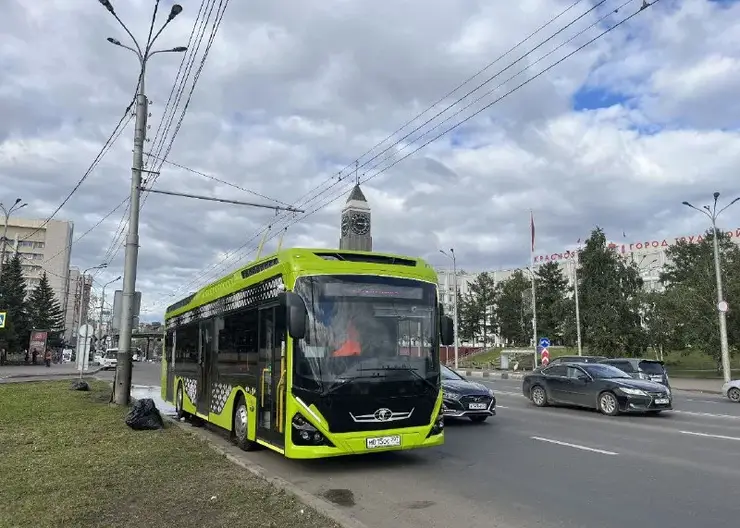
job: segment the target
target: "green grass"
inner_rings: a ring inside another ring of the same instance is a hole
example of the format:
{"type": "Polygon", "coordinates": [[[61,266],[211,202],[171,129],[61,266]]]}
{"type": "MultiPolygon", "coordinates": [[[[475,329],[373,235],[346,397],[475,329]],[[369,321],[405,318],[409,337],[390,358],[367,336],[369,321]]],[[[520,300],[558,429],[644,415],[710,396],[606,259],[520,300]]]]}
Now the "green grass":
{"type": "Polygon", "coordinates": [[[168,526],[187,527],[213,526],[337,528],[336,524],[260,478],[228,461],[205,444],[173,424],[160,431],[133,431],[123,423],[127,410],[108,405],[110,389],[107,383],[93,382],[91,392],[70,391],[70,381],[0,384],[0,526],[29,527],[63,526],[116,527],[168,526]]]}

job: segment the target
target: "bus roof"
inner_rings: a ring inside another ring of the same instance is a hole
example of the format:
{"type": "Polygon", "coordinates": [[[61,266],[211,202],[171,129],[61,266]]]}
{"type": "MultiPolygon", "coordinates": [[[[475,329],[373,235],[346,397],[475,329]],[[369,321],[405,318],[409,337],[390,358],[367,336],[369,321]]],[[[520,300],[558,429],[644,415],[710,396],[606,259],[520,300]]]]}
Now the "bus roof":
{"type": "Polygon", "coordinates": [[[274,276],[281,272],[284,276],[287,288],[292,288],[296,277],[307,275],[331,274],[384,275],[414,279],[437,283],[437,272],[421,258],[385,253],[330,249],[290,248],[263,257],[205,286],[196,292],[167,307],[165,320],[274,276]]]}

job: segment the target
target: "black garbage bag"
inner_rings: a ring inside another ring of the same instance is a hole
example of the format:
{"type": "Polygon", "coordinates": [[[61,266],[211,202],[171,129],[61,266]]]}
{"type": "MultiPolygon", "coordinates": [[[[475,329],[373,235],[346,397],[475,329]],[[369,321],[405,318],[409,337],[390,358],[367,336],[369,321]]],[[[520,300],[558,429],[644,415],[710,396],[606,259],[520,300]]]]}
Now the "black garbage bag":
{"type": "Polygon", "coordinates": [[[78,379],[73,382],[70,387],[70,390],[83,391],[89,391],[90,387],[88,383],[82,379],[78,379]]]}
{"type": "Polygon", "coordinates": [[[143,398],[135,401],[124,422],[134,430],[155,430],[164,428],[163,420],[152,398],[143,398]]]}

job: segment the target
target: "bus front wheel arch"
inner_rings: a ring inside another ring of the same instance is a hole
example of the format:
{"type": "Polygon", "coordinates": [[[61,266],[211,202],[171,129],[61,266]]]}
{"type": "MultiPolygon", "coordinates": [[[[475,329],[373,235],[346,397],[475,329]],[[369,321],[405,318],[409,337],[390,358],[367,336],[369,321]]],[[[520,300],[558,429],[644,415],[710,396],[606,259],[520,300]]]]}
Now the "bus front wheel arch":
{"type": "Polygon", "coordinates": [[[245,451],[251,451],[257,448],[257,443],[248,439],[249,421],[249,414],[245,398],[242,394],[239,394],[235,401],[232,419],[232,438],[235,444],[241,449],[245,451]]]}

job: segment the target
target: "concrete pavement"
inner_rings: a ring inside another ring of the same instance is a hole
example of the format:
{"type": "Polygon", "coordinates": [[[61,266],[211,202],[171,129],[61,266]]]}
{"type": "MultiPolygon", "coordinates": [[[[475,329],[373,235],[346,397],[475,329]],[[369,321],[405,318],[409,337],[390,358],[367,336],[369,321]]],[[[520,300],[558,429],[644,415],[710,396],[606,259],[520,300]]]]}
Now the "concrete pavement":
{"type": "MultiPolygon", "coordinates": [[[[689,528],[734,525],[740,516],[740,506],[735,497],[740,481],[740,407],[719,396],[676,392],[675,399],[676,411],[656,417],[635,416],[605,417],[595,412],[574,409],[536,408],[521,394],[521,381],[479,379],[496,390],[499,406],[498,415],[479,425],[468,422],[448,423],[445,445],[435,449],[313,461],[290,461],[270,451],[239,453],[240,457],[320,498],[332,490],[348,490],[351,494],[343,509],[369,527],[401,528],[465,526],[471,528],[520,528],[524,527],[609,528],[648,524],[657,528],[689,528]]],[[[135,384],[159,385],[159,364],[148,364],[134,370],[135,384]]]]}

